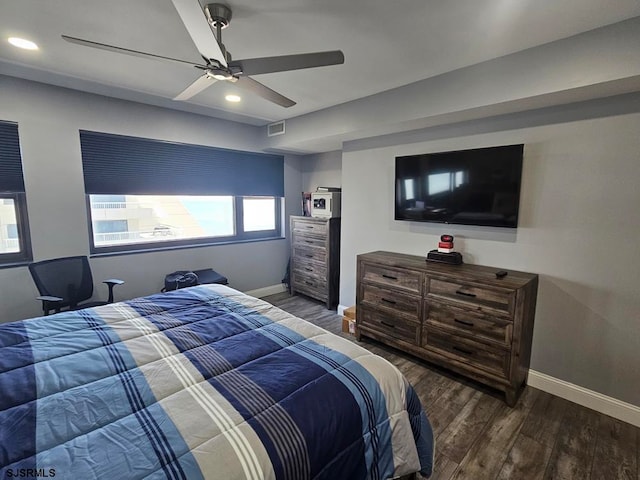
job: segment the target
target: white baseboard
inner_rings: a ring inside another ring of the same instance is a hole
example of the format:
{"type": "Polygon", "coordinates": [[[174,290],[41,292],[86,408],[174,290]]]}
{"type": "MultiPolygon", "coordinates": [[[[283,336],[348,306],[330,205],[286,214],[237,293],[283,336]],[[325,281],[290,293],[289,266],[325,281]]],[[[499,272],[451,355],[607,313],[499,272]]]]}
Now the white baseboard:
{"type": "Polygon", "coordinates": [[[616,399],[571,383],[561,380],[530,369],[528,376],[527,384],[531,386],[604,414],[615,418],[640,428],[640,407],[616,399]]]}
{"type": "Polygon", "coordinates": [[[257,289],[243,292],[251,296],[259,298],[275,294],[286,292],[288,290],[284,284],[276,284],[278,285],[273,285],[257,289]]]}

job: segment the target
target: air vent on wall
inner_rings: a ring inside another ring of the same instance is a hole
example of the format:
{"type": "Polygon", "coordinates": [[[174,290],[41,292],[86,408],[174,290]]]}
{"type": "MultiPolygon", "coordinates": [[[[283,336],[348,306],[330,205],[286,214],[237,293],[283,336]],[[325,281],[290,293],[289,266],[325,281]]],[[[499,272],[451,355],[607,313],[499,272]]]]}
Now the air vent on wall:
{"type": "Polygon", "coordinates": [[[285,133],[285,122],[284,120],[282,121],[273,123],[268,125],[267,128],[267,135],[270,137],[278,135],[281,135],[285,133]]]}

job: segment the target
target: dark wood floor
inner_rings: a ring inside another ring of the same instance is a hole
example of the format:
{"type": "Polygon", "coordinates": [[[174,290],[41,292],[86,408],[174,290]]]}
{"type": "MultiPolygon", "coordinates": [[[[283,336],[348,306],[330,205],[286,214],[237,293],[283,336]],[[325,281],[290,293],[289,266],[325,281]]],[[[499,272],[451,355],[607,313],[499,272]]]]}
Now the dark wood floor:
{"type": "MultiPolygon", "coordinates": [[[[497,393],[431,366],[399,351],[364,338],[360,345],[387,359],[399,368],[416,389],[433,427],[436,438],[436,455],[433,479],[516,480],[522,479],[595,480],[640,480],[640,429],[534,388],[527,387],[515,408],[508,407],[497,393]]],[[[326,310],[323,304],[301,296],[292,297],[285,293],[263,298],[282,309],[340,335],[356,340],[341,332],[341,317],[334,311],[326,310]]]]}

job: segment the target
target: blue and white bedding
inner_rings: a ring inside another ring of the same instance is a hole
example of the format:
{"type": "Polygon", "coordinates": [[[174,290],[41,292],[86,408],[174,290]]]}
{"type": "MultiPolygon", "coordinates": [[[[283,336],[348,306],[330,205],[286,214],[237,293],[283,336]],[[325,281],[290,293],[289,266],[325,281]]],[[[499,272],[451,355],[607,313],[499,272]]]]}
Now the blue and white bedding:
{"type": "Polygon", "coordinates": [[[99,307],[0,325],[0,479],[46,477],[82,479],[309,479],[386,479],[418,471],[427,477],[431,473],[433,457],[432,430],[411,386],[390,363],[351,342],[293,316],[265,302],[220,285],[205,285],[99,307]]]}

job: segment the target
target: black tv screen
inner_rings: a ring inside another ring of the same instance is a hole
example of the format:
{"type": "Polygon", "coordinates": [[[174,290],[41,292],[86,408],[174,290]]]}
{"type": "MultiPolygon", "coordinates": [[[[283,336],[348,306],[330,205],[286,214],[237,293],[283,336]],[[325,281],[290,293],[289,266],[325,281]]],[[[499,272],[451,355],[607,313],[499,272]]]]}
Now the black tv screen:
{"type": "Polygon", "coordinates": [[[400,220],[517,228],[524,144],[396,157],[395,184],[395,219],[400,220]]]}

